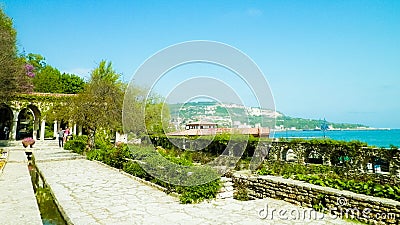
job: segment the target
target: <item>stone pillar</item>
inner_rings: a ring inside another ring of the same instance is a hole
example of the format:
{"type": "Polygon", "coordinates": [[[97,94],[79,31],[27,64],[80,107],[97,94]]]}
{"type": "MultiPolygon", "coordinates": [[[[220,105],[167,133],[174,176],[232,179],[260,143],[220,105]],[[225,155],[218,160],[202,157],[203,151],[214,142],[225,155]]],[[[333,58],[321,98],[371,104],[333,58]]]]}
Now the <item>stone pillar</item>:
{"type": "Polygon", "coordinates": [[[75,122],[73,126],[73,130],[72,134],[75,135],[77,134],[77,125],[75,122]]]}
{"type": "Polygon", "coordinates": [[[80,124],[78,127],[78,135],[81,136],[82,134],[82,127],[80,124]]]}
{"type": "Polygon", "coordinates": [[[54,121],[53,130],[53,137],[57,139],[58,125],[57,120],[54,121]]]}
{"type": "Polygon", "coordinates": [[[18,120],[18,116],[19,112],[17,111],[13,111],[13,119],[11,127],[10,138],[12,140],[16,140],[17,138],[17,130],[18,120]]]}
{"type": "Polygon", "coordinates": [[[39,119],[35,119],[33,125],[33,139],[36,140],[37,140],[37,132],[39,128],[39,119]]]}
{"type": "Polygon", "coordinates": [[[41,121],[40,132],[40,140],[43,141],[44,141],[45,135],[45,120],[43,120],[41,121]]]}

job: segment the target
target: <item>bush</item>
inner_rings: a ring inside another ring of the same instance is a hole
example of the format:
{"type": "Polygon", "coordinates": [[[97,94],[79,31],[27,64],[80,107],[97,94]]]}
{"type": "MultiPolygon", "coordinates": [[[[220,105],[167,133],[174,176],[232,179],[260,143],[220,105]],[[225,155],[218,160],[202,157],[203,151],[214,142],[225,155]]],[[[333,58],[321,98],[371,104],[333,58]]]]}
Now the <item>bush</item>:
{"type": "Polygon", "coordinates": [[[218,192],[218,191],[221,187],[220,181],[219,179],[207,183],[205,184],[194,186],[186,186],[184,187],[180,186],[176,188],[177,192],[181,194],[180,199],[179,197],[180,202],[184,204],[193,203],[197,203],[202,201],[206,199],[210,199],[215,198],[218,192]]]}
{"type": "Polygon", "coordinates": [[[235,184],[236,186],[233,197],[234,199],[242,201],[246,201],[249,200],[248,192],[246,184],[244,181],[239,181],[235,184]]]}
{"type": "Polygon", "coordinates": [[[54,138],[54,131],[50,130],[47,130],[46,128],[45,132],[45,136],[44,134],[45,138],[54,138]]]}
{"type": "Polygon", "coordinates": [[[400,188],[396,185],[385,184],[381,181],[375,181],[376,174],[351,174],[338,167],[322,165],[303,165],[292,163],[287,163],[280,161],[270,161],[264,163],[261,169],[257,170],[257,174],[262,175],[271,175],[282,176],[285,178],[290,178],[307,182],[313,184],[326,187],[330,187],[341,190],[346,190],[362,194],[379,197],[387,198],[399,201],[400,199],[400,188]]]}
{"type": "Polygon", "coordinates": [[[294,179],[303,181],[321,186],[332,187],[341,190],[348,190],[356,193],[369,195],[372,196],[392,199],[400,202],[400,188],[396,186],[384,185],[379,184],[372,181],[363,182],[352,180],[346,180],[338,178],[332,178],[328,176],[320,175],[299,175],[301,174],[293,176],[294,179]]]}
{"type": "Polygon", "coordinates": [[[138,163],[134,162],[126,162],[123,167],[123,171],[124,171],[134,176],[144,179],[148,180],[149,179],[149,175],[146,172],[138,163]]]}
{"type": "Polygon", "coordinates": [[[67,150],[71,150],[71,151],[79,154],[83,154],[86,148],[86,142],[85,142],[81,140],[68,140],[64,145],[64,149],[67,150]]]}
{"type": "Polygon", "coordinates": [[[100,149],[93,149],[95,150],[88,151],[86,154],[87,159],[92,160],[102,161],[103,163],[105,156],[104,151],[100,149]]]}
{"type": "Polygon", "coordinates": [[[113,167],[120,169],[122,169],[124,165],[125,159],[128,155],[127,152],[128,148],[126,145],[122,145],[117,147],[113,146],[105,146],[106,150],[105,155],[103,161],[107,164],[113,167]]]}
{"type": "Polygon", "coordinates": [[[288,176],[300,174],[339,174],[343,172],[338,168],[330,166],[314,164],[305,165],[294,163],[287,163],[283,161],[268,161],[263,163],[262,167],[256,171],[257,174],[262,175],[288,176]]]}
{"type": "Polygon", "coordinates": [[[88,139],[88,136],[86,135],[75,135],[71,138],[73,139],[71,140],[80,141],[87,143],[88,139]]]}

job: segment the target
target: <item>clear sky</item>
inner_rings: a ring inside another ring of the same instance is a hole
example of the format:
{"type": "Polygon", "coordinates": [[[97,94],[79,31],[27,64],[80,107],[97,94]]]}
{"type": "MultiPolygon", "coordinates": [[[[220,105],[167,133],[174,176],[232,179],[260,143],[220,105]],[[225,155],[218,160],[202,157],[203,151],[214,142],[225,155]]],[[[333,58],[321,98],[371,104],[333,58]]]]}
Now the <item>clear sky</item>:
{"type": "Polygon", "coordinates": [[[21,51],[43,54],[48,63],[62,71],[74,73],[86,77],[89,73],[102,59],[111,60],[116,70],[123,74],[124,81],[129,81],[137,68],[150,56],[161,49],[179,42],[193,40],[210,40],[222,42],[236,47],[251,57],[265,74],[274,95],[277,110],[291,116],[317,119],[326,117],[328,121],[341,122],[362,123],[370,126],[400,128],[400,1],[396,0],[348,0],[240,1],[110,1],[98,0],[84,1],[0,0],[6,14],[12,18],[18,33],[18,44],[21,51]]]}

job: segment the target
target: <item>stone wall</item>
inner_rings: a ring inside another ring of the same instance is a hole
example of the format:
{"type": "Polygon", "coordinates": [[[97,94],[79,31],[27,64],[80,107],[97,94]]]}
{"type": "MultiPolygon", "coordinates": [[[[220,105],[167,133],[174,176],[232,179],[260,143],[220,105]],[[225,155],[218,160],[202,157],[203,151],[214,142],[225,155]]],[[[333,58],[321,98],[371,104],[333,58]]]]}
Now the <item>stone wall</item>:
{"type": "Polygon", "coordinates": [[[300,181],[271,176],[250,176],[246,175],[234,174],[232,177],[235,189],[246,188],[249,199],[271,198],[280,199],[298,205],[310,208],[315,207],[322,209],[333,218],[354,217],[363,222],[375,224],[400,224],[400,202],[389,199],[379,198],[355,193],[348,191],[343,191],[327,187],[318,186],[300,181]]]}

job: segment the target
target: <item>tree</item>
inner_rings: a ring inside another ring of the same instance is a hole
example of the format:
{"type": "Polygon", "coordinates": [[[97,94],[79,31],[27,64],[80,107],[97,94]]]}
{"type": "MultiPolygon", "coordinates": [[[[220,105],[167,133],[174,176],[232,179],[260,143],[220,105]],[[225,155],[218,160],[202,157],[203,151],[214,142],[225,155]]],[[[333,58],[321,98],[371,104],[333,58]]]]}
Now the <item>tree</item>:
{"type": "Polygon", "coordinates": [[[23,61],[18,56],[16,44],[16,31],[13,27],[12,20],[5,14],[0,7],[0,70],[0,102],[4,102],[9,100],[17,91],[25,91],[30,89],[28,77],[24,73],[23,61]]]}
{"type": "Polygon", "coordinates": [[[82,92],[84,89],[85,84],[84,80],[80,77],[76,75],[63,73],[61,76],[61,79],[62,93],[69,94],[76,94],[82,92]]]}
{"type": "Polygon", "coordinates": [[[82,91],[84,87],[85,83],[83,79],[76,75],[72,74],[61,73],[58,69],[46,64],[44,57],[38,54],[31,53],[25,56],[26,63],[33,66],[33,71],[35,75],[33,79],[34,90],[35,92],[50,93],[55,93],[76,94],[82,91]]]}
{"type": "Polygon", "coordinates": [[[146,129],[148,134],[163,134],[168,132],[171,130],[170,123],[170,112],[167,104],[164,103],[162,98],[158,96],[154,95],[147,100],[145,112],[145,121],[146,129]]]}
{"type": "Polygon", "coordinates": [[[147,96],[148,90],[131,84],[127,89],[124,99],[123,112],[124,133],[132,134],[137,137],[139,137],[148,134],[160,134],[168,132],[171,128],[170,127],[170,113],[168,105],[164,103],[163,98],[159,96],[154,94],[150,94],[150,96],[147,96]]]}
{"type": "Polygon", "coordinates": [[[47,65],[43,68],[42,68],[38,71],[33,79],[34,89],[35,92],[50,93],[62,93],[63,88],[62,87],[61,78],[61,74],[59,70],[48,65],[47,65]]]}
{"type": "Polygon", "coordinates": [[[86,128],[88,132],[88,144],[89,148],[94,148],[94,138],[97,130],[101,128],[115,130],[121,130],[122,126],[121,119],[121,112],[123,101],[124,89],[125,85],[119,80],[120,74],[116,73],[112,67],[111,62],[101,61],[98,67],[92,71],[90,80],[81,93],[79,93],[77,97],[73,99],[73,105],[70,115],[71,119],[86,128]]]}

